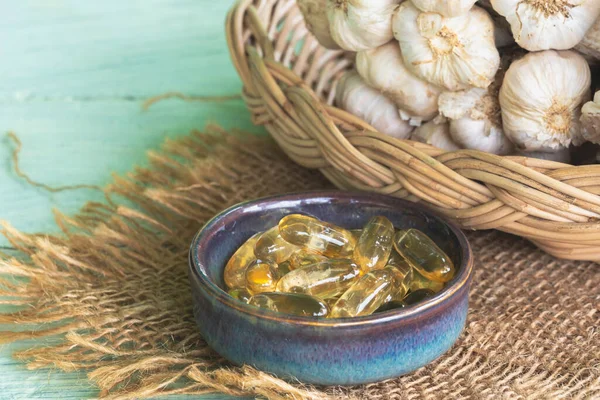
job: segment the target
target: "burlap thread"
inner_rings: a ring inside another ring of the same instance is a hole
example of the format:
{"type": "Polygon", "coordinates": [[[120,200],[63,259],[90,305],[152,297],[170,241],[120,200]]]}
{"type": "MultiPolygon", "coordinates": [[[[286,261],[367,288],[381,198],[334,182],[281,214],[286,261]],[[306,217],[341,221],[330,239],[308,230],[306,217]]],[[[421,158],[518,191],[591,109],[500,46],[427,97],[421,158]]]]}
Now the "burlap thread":
{"type": "Polygon", "coordinates": [[[120,206],[89,202],[74,218],[56,213],[62,235],[24,235],[5,223],[3,232],[20,254],[15,258],[2,257],[0,264],[0,296],[5,296],[3,303],[24,306],[20,312],[0,315],[0,323],[31,327],[20,332],[0,332],[0,343],[63,334],[64,340],[58,345],[37,347],[14,354],[32,369],[53,367],[68,371],[84,369],[106,399],[129,399],[171,394],[220,392],[235,395],[250,395],[274,399],[332,399],[336,398],[403,399],[439,398],[508,399],[600,398],[600,270],[596,263],[555,260],[521,239],[496,232],[469,233],[476,259],[470,312],[466,330],[458,342],[444,357],[412,374],[380,383],[349,388],[305,386],[297,382],[286,382],[247,366],[234,367],[214,353],[200,337],[193,319],[187,274],[187,251],[193,234],[211,217],[226,207],[241,201],[278,193],[329,187],[320,174],[297,167],[279,151],[270,139],[227,133],[213,125],[204,131],[166,142],[160,152],[149,153],[150,167],[140,168],[126,177],[116,177],[106,191],[112,197],[126,199],[120,206]]]}

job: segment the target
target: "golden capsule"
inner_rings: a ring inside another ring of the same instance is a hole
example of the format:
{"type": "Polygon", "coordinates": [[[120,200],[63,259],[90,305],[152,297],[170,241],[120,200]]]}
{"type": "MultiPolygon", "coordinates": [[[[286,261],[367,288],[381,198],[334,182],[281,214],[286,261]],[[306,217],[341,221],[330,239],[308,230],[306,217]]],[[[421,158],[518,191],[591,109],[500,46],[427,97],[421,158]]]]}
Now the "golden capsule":
{"type": "Polygon", "coordinates": [[[356,241],[351,232],[347,230],[306,215],[296,214],[291,214],[281,219],[279,223],[279,230],[282,237],[288,242],[306,249],[331,258],[342,258],[350,256],[354,249],[356,241]]]}
{"type": "Polygon", "coordinates": [[[435,293],[432,291],[428,289],[420,289],[410,293],[403,299],[403,304],[404,302],[407,306],[416,304],[421,302],[434,295],[435,293]]]}
{"type": "Polygon", "coordinates": [[[303,249],[299,249],[294,252],[289,258],[290,266],[292,270],[301,268],[317,263],[327,260],[327,258],[319,254],[309,252],[303,249]]]}
{"type": "Polygon", "coordinates": [[[429,237],[419,230],[413,229],[398,231],[394,238],[394,244],[395,248],[409,264],[427,278],[436,281],[445,283],[452,279],[455,273],[455,269],[452,261],[429,237]]]}
{"type": "Polygon", "coordinates": [[[420,289],[428,289],[436,293],[440,291],[444,288],[444,283],[436,281],[431,280],[425,277],[420,273],[414,269],[413,274],[412,282],[411,280],[409,287],[410,291],[416,291],[420,289]]]}
{"type": "Polygon", "coordinates": [[[402,256],[393,248],[390,254],[390,256],[388,260],[388,265],[393,265],[406,264],[406,262],[402,256]]]}
{"type": "Polygon", "coordinates": [[[323,301],[311,296],[303,294],[281,293],[262,293],[251,297],[248,304],[278,312],[309,317],[326,317],[329,312],[328,306],[323,301]]]}
{"type": "Polygon", "coordinates": [[[348,289],[333,306],[330,313],[330,318],[343,318],[370,315],[382,305],[390,293],[393,285],[393,278],[389,271],[383,270],[375,270],[368,273],[361,278],[348,289]]]}
{"type": "Polygon", "coordinates": [[[402,263],[396,266],[388,265],[383,269],[387,271],[392,275],[393,279],[393,285],[388,299],[386,299],[386,302],[393,301],[401,301],[405,297],[408,292],[411,282],[413,278],[413,269],[406,263],[402,263]]]}
{"type": "Polygon", "coordinates": [[[351,286],[360,275],[361,271],[359,267],[350,259],[330,259],[319,263],[310,265],[300,269],[293,270],[282,278],[277,285],[277,291],[283,292],[305,293],[322,299],[334,297],[342,293],[351,286]]]}
{"type": "Polygon", "coordinates": [[[331,309],[335,303],[339,300],[339,297],[333,297],[331,298],[323,299],[323,303],[324,301],[326,305],[327,305],[329,309],[331,309]]]}
{"type": "Polygon", "coordinates": [[[284,261],[284,262],[277,264],[277,268],[279,272],[279,274],[282,278],[284,276],[293,270],[293,269],[289,260],[284,261]]]}
{"type": "Polygon", "coordinates": [[[298,248],[285,240],[280,236],[278,226],[275,226],[262,234],[256,243],[254,251],[256,258],[265,261],[270,261],[276,263],[280,263],[287,260],[298,248]]]}
{"type": "Polygon", "coordinates": [[[246,289],[242,288],[237,288],[229,290],[228,293],[230,296],[236,299],[244,302],[247,303],[248,301],[252,296],[246,289]]]}
{"type": "Polygon", "coordinates": [[[406,307],[406,304],[402,301],[393,300],[382,305],[374,312],[376,313],[383,312],[392,310],[401,309],[406,307]]]}
{"type": "Polygon", "coordinates": [[[280,277],[280,273],[276,264],[266,261],[257,260],[249,266],[246,272],[246,289],[252,294],[267,292],[272,292],[276,291],[276,287],[280,277]]]}
{"type": "Polygon", "coordinates": [[[256,258],[254,254],[254,248],[256,243],[260,237],[261,233],[258,233],[253,236],[244,243],[233,255],[229,260],[224,270],[224,280],[227,287],[231,289],[245,287],[245,274],[248,267],[256,258]]]}
{"type": "Polygon", "coordinates": [[[364,228],[362,233],[357,243],[353,253],[353,258],[365,273],[375,269],[381,269],[386,265],[393,247],[394,227],[392,223],[386,218],[381,216],[376,216],[371,219],[364,228]]]}
{"type": "Polygon", "coordinates": [[[362,229],[352,229],[354,230],[350,230],[350,232],[357,242],[360,237],[363,231],[362,229]]]}

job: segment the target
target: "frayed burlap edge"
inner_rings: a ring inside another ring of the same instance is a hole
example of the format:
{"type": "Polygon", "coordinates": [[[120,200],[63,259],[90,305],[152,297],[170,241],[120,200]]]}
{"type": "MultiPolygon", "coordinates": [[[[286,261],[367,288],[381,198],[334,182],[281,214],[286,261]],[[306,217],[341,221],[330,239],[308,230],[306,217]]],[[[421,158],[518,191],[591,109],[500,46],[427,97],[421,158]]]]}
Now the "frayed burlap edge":
{"type": "Polygon", "coordinates": [[[150,167],[137,170],[127,178],[117,177],[105,192],[112,197],[122,197],[129,206],[113,206],[93,202],[86,205],[78,215],[72,218],[57,212],[56,219],[63,235],[25,235],[3,222],[3,233],[20,253],[18,257],[1,260],[0,265],[3,304],[22,305],[23,311],[0,315],[0,323],[36,329],[1,333],[0,344],[26,339],[64,335],[64,342],[58,346],[34,348],[14,354],[32,369],[53,367],[66,371],[85,369],[91,381],[98,385],[103,399],[129,399],[171,394],[199,394],[217,392],[238,396],[253,395],[277,399],[292,398],[325,399],[330,396],[303,385],[287,383],[250,367],[233,367],[207,347],[197,332],[192,316],[186,269],[186,254],[194,231],[220,210],[251,197],[278,193],[281,187],[288,190],[295,186],[300,190],[323,187],[326,183],[318,174],[296,168],[288,179],[280,170],[269,172],[268,164],[282,162],[282,157],[270,140],[246,137],[242,140],[216,126],[208,126],[204,133],[194,132],[189,136],[166,142],[161,152],[149,154],[150,167]],[[269,185],[259,181],[254,187],[249,183],[261,176],[273,176],[269,185]],[[238,190],[241,182],[245,182],[246,189],[238,190]],[[15,276],[26,280],[14,281],[15,276]]]}
{"type": "Polygon", "coordinates": [[[478,262],[468,327],[458,344],[440,360],[410,375],[386,382],[351,388],[317,388],[294,382],[286,382],[252,368],[231,366],[209,348],[199,335],[193,318],[187,276],[187,251],[192,235],[213,215],[236,202],[283,192],[323,188],[329,186],[319,174],[296,167],[277,150],[271,140],[230,134],[213,125],[201,133],[166,142],[161,152],[149,153],[150,166],[123,177],[116,176],[106,191],[110,198],[120,197],[119,206],[89,202],[75,218],[56,213],[62,235],[25,235],[4,223],[4,234],[20,254],[16,257],[0,261],[2,303],[24,306],[23,311],[0,315],[0,323],[18,325],[22,332],[0,332],[0,343],[59,335],[64,340],[58,345],[36,347],[14,354],[31,369],[56,368],[66,371],[85,370],[106,399],[129,399],[171,394],[200,394],[214,392],[279,399],[388,398],[591,398],[600,397],[600,348],[597,341],[599,276],[593,263],[558,262],[521,240],[493,232],[470,235],[478,262]]]}

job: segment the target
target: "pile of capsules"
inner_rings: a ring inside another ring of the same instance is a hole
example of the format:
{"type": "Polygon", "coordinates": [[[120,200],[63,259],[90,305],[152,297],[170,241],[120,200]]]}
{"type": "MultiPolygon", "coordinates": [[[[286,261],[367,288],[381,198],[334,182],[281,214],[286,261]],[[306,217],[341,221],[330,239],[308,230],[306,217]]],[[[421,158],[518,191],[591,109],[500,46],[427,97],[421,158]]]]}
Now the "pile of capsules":
{"type": "Polygon", "coordinates": [[[415,304],[440,291],[455,274],[455,268],[451,260],[427,235],[417,229],[397,230],[387,218],[380,216],[373,217],[362,230],[348,230],[306,215],[290,214],[281,219],[278,225],[247,240],[235,253],[228,262],[223,273],[229,295],[251,305],[293,315],[334,318],[344,318],[362,316],[415,304]]]}

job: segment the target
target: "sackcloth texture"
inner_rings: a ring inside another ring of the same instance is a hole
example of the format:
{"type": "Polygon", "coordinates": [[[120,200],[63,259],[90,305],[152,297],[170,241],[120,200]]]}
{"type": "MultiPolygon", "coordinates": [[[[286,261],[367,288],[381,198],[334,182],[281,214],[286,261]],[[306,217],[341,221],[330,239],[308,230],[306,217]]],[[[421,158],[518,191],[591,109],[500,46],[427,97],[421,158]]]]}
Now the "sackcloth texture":
{"type": "Polygon", "coordinates": [[[193,316],[187,273],[188,248],[194,234],[210,217],[235,203],[272,194],[331,187],[319,173],[300,168],[287,159],[270,139],[228,132],[212,126],[176,140],[167,141],[160,151],[149,153],[149,167],[139,168],[126,177],[117,177],[105,190],[120,206],[89,202],[74,218],[56,213],[61,235],[25,235],[4,223],[4,233],[19,253],[16,257],[3,256],[0,263],[2,297],[7,302],[24,306],[19,312],[0,315],[0,323],[19,327],[20,332],[0,332],[1,344],[31,338],[61,337],[59,344],[41,345],[14,354],[32,369],[86,370],[90,380],[99,387],[101,399],[130,399],[178,393],[201,393],[216,392],[273,399],[459,399],[511,399],[600,398],[600,266],[590,262],[561,261],[548,256],[522,239],[493,231],[468,233],[476,259],[467,327],[455,346],[437,361],[409,375],[379,383],[353,387],[317,387],[283,381],[252,368],[233,366],[213,352],[200,337],[193,316]]]}

